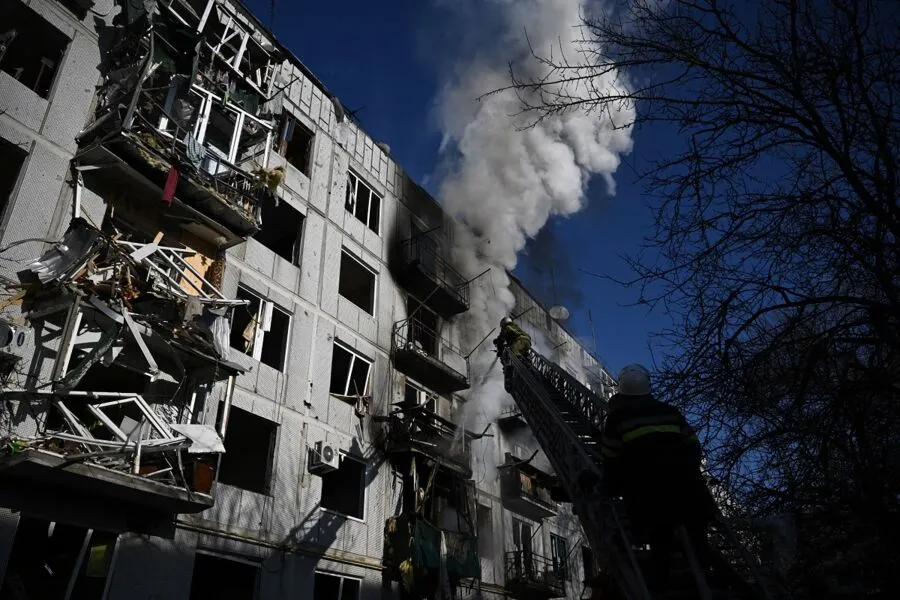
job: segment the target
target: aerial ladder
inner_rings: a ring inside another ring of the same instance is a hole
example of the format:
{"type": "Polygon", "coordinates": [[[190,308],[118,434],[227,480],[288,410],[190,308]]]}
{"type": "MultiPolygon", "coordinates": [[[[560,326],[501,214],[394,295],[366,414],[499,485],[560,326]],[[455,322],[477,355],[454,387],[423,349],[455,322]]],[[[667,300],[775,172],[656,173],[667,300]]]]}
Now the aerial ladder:
{"type": "Polygon", "coordinates": [[[641,567],[646,561],[646,552],[632,542],[628,534],[627,521],[619,503],[600,494],[603,469],[600,453],[600,434],[607,409],[606,402],[557,365],[531,350],[517,356],[507,347],[501,347],[498,354],[505,374],[505,386],[556,472],[560,483],[581,522],[590,546],[599,558],[602,573],[611,579],[611,589],[605,589],[603,598],[617,597],[629,600],[656,600],[660,598],[736,599],[773,600],[777,598],[769,590],[757,562],[741,543],[723,518],[717,519],[716,528],[727,545],[715,550],[715,577],[711,577],[701,569],[694,556],[684,528],[679,528],[678,535],[693,584],[689,589],[675,589],[651,596],[641,567]]]}

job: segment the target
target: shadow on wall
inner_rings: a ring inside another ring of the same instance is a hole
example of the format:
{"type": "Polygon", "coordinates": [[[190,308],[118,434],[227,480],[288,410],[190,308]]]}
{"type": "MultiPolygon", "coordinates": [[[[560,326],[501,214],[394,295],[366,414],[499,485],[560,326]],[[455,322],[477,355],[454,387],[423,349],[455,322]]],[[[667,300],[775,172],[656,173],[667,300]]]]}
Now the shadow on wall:
{"type": "MultiPolygon", "coordinates": [[[[281,543],[288,547],[297,547],[326,549],[332,546],[337,538],[338,532],[348,517],[336,511],[322,508],[321,498],[299,524],[293,527],[281,543]]],[[[366,465],[363,482],[363,490],[367,490],[376,477],[381,466],[387,458],[378,454],[377,460],[373,461],[376,454],[373,449],[368,455],[364,455],[355,437],[348,454],[355,457],[362,457],[366,465]]],[[[366,494],[370,499],[372,494],[366,494]]]]}

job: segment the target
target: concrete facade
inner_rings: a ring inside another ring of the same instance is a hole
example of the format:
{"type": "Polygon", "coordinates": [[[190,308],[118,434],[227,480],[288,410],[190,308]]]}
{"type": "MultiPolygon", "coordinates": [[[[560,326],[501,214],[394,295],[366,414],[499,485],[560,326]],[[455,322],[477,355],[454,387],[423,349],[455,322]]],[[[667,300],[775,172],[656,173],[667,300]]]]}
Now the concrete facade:
{"type": "MultiPolygon", "coordinates": [[[[282,257],[252,237],[228,249],[220,291],[235,299],[240,285],[290,316],[280,370],[231,347],[230,360],[246,369],[236,380],[231,405],[274,424],[273,456],[265,494],[220,482],[213,487],[214,506],[200,513],[177,515],[172,536],[120,531],[99,598],[188,600],[191,596],[197,555],[220,557],[257,568],[255,595],[261,599],[313,597],[318,572],[344,577],[362,600],[400,596],[398,582],[386,582],[382,570],[385,520],[402,511],[402,478],[378,445],[381,431],[376,419],[403,398],[407,377],[392,363],[392,332],[408,315],[407,291],[396,280],[390,264],[397,243],[411,236],[411,226],[427,230],[446,247],[453,224],[433,202],[425,204],[397,163],[353,122],[340,116],[340,107],[302,65],[288,55],[282,66],[283,95],[280,107],[314,135],[307,175],[286,161],[273,145],[267,167],[284,166],[276,197],[303,216],[299,250],[294,261],[282,257]],[[309,471],[309,449],[323,440],[365,465],[362,517],[346,516],[321,507],[323,478],[309,471]],[[368,381],[369,408],[360,416],[355,404],[330,392],[336,343],[372,363],[368,381]],[[374,309],[364,310],[338,292],[343,252],[361,262],[375,276],[374,309]],[[345,208],[348,172],[381,197],[377,233],[345,208]]],[[[47,99],[43,98],[5,72],[0,72],[0,137],[28,152],[2,216],[3,277],[15,281],[14,272],[64,234],[72,215],[76,190],[70,165],[78,150],[76,136],[92,119],[104,31],[120,8],[115,0],[96,0],[83,19],[53,0],[23,1],[70,39],[47,99]]],[[[565,597],[576,598],[583,592],[582,531],[567,505],[559,505],[557,516],[535,522],[504,508],[497,469],[507,452],[519,456],[535,447],[526,430],[509,436],[493,425],[492,436],[477,443],[472,453],[476,498],[483,518],[478,533],[492,542],[481,542],[482,595],[505,598],[504,552],[514,548],[513,520],[529,523],[534,553],[551,556],[551,535],[566,539],[568,553],[565,597]]],[[[583,381],[599,386],[590,369],[601,372],[594,358],[514,281],[518,312],[530,308],[525,325],[548,342],[556,356],[550,356],[583,381]]],[[[13,547],[20,512],[0,507],[0,582],[13,547]]],[[[109,199],[88,184],[80,194],[81,214],[98,226],[109,211],[109,199]]],[[[464,393],[442,394],[436,412],[453,420],[466,401],[464,393]]],[[[223,4],[259,37],[268,36],[240,5],[223,4]]],[[[219,403],[208,401],[195,422],[216,424],[219,403]]],[[[441,335],[457,341],[457,318],[441,319],[441,335]]],[[[52,521],[67,522],[80,507],[62,507],[52,521]]],[[[0,422],[20,436],[35,424],[0,422]]],[[[475,595],[475,582],[458,589],[458,598],[475,595]]],[[[84,525],[103,530],[102,514],[84,525]]],[[[222,399],[224,387],[217,384],[209,398],[222,399]]],[[[206,2],[190,2],[199,10],[206,2]]],[[[15,306],[5,312],[15,318],[15,306]]]]}

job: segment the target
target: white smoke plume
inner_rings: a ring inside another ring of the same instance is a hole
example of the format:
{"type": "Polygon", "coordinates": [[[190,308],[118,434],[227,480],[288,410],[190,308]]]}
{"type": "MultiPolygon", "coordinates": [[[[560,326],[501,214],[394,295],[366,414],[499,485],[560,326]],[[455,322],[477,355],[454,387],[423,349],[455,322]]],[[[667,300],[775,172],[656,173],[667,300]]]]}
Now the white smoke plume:
{"type": "MultiPolygon", "coordinates": [[[[630,125],[635,117],[633,105],[623,104],[617,113],[589,114],[575,110],[543,119],[530,128],[534,115],[523,114],[521,101],[514,91],[483,95],[510,85],[510,67],[521,77],[539,79],[548,71],[531,53],[563,59],[571,66],[588,66],[591,52],[603,51],[582,40],[581,24],[585,0],[481,0],[471,12],[470,27],[486,27],[478,21],[479,13],[490,14],[491,35],[476,36],[490,41],[479,46],[477,54],[455,66],[455,77],[440,93],[437,108],[444,139],[443,148],[447,171],[438,193],[447,211],[466,225],[455,237],[454,258],[466,277],[473,277],[490,267],[490,272],[477,280],[470,290],[470,309],[465,315],[463,347],[473,348],[515,305],[506,271],[514,268],[527,239],[536,235],[552,215],[571,215],[585,207],[585,189],[592,176],[602,177],[610,194],[614,193],[613,174],[632,145],[630,125]]],[[[487,342],[471,357],[470,372],[472,383],[463,417],[467,428],[480,431],[495,420],[509,400],[491,343],[487,342]]],[[[567,85],[567,94],[620,93],[626,84],[614,73],[606,73],[577,86],[567,85]]],[[[465,0],[459,5],[472,8],[465,0]]]]}

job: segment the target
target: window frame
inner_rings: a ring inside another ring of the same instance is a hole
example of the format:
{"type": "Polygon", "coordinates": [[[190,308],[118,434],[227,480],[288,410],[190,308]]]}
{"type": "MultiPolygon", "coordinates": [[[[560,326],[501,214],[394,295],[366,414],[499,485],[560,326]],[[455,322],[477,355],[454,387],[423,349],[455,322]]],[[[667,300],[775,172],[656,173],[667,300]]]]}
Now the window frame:
{"type": "Polygon", "coordinates": [[[404,389],[404,397],[408,386],[416,391],[416,407],[423,406],[433,414],[440,416],[438,411],[440,395],[432,391],[408,377],[407,376],[404,389]],[[433,409],[428,408],[429,403],[433,405],[433,409]]]}
{"type": "Polygon", "coordinates": [[[349,580],[356,581],[358,586],[355,600],[359,600],[362,593],[362,585],[363,579],[359,577],[316,569],[314,572],[314,582],[313,597],[315,597],[315,576],[320,575],[337,578],[341,580],[338,590],[338,595],[336,600],[342,600],[344,580],[349,580]]]}
{"type": "Polygon", "coordinates": [[[285,109],[282,113],[278,123],[277,138],[277,152],[284,160],[287,165],[289,165],[301,173],[307,178],[311,178],[314,155],[314,150],[316,137],[316,133],[308,127],[290,111],[285,109]],[[293,140],[293,136],[296,135],[298,129],[309,136],[308,146],[305,152],[306,156],[305,166],[301,167],[296,165],[287,158],[287,149],[293,140]],[[291,140],[285,139],[289,129],[290,129],[291,140]]]}
{"type": "Polygon", "coordinates": [[[362,468],[360,480],[360,488],[362,513],[361,517],[343,513],[335,509],[322,506],[322,490],[320,487],[319,510],[327,512],[362,523],[366,523],[368,512],[367,502],[368,498],[366,482],[366,478],[369,466],[366,460],[349,453],[343,450],[339,450],[339,469],[345,460],[356,461],[362,468]]]}
{"type": "Polygon", "coordinates": [[[571,580],[571,570],[568,558],[569,554],[568,541],[564,536],[550,532],[550,541],[551,559],[555,571],[562,572],[561,579],[567,582],[571,580]],[[559,553],[560,548],[564,551],[560,557],[559,553]]]}
{"type": "MultiPolygon", "coordinates": [[[[334,392],[329,388],[329,396],[355,396],[355,394],[348,393],[354,368],[355,362],[358,358],[368,365],[365,388],[359,395],[363,396],[367,396],[371,382],[373,372],[374,360],[370,360],[347,344],[335,338],[332,347],[334,352],[334,347],[339,347],[351,355],[351,359],[347,375],[344,386],[344,394],[338,394],[334,392]]],[[[334,353],[331,361],[331,368],[334,369],[334,353]]]]}
{"type": "MultiPolygon", "coordinates": [[[[255,317],[251,317],[251,322],[254,320],[264,326],[257,326],[254,334],[254,338],[250,348],[250,352],[245,351],[240,348],[230,347],[246,355],[255,360],[280,372],[284,372],[289,354],[290,340],[290,334],[293,314],[289,312],[273,301],[265,297],[244,284],[239,283],[238,288],[260,300],[259,308],[255,317]],[[287,322],[283,353],[282,364],[280,368],[262,362],[261,357],[266,334],[270,331],[273,313],[276,309],[287,317],[287,322]]],[[[240,310],[244,307],[238,307],[233,310],[240,310]]],[[[234,319],[232,314],[232,328],[234,319]]]]}
{"type": "Polygon", "coordinates": [[[383,196],[375,191],[374,187],[369,184],[352,169],[348,170],[347,183],[347,189],[345,203],[345,211],[350,212],[353,216],[375,234],[380,236],[381,226],[382,204],[383,196]],[[366,213],[366,219],[364,222],[356,216],[356,205],[358,201],[358,189],[360,185],[364,185],[369,192],[369,202],[366,213]],[[372,213],[372,196],[378,197],[378,217],[374,229],[371,225],[372,213]],[[352,210],[347,207],[347,202],[352,199],[353,208],[352,210]],[[355,180],[355,185],[351,185],[351,180],[355,180]]]}
{"type": "Polygon", "coordinates": [[[378,296],[378,272],[367,264],[360,258],[346,248],[342,246],[341,251],[341,257],[346,256],[357,263],[366,271],[372,275],[372,287],[371,300],[372,308],[371,312],[360,306],[347,297],[340,293],[340,285],[342,270],[339,268],[338,279],[338,295],[346,300],[370,316],[374,316],[377,308],[378,296]]]}

